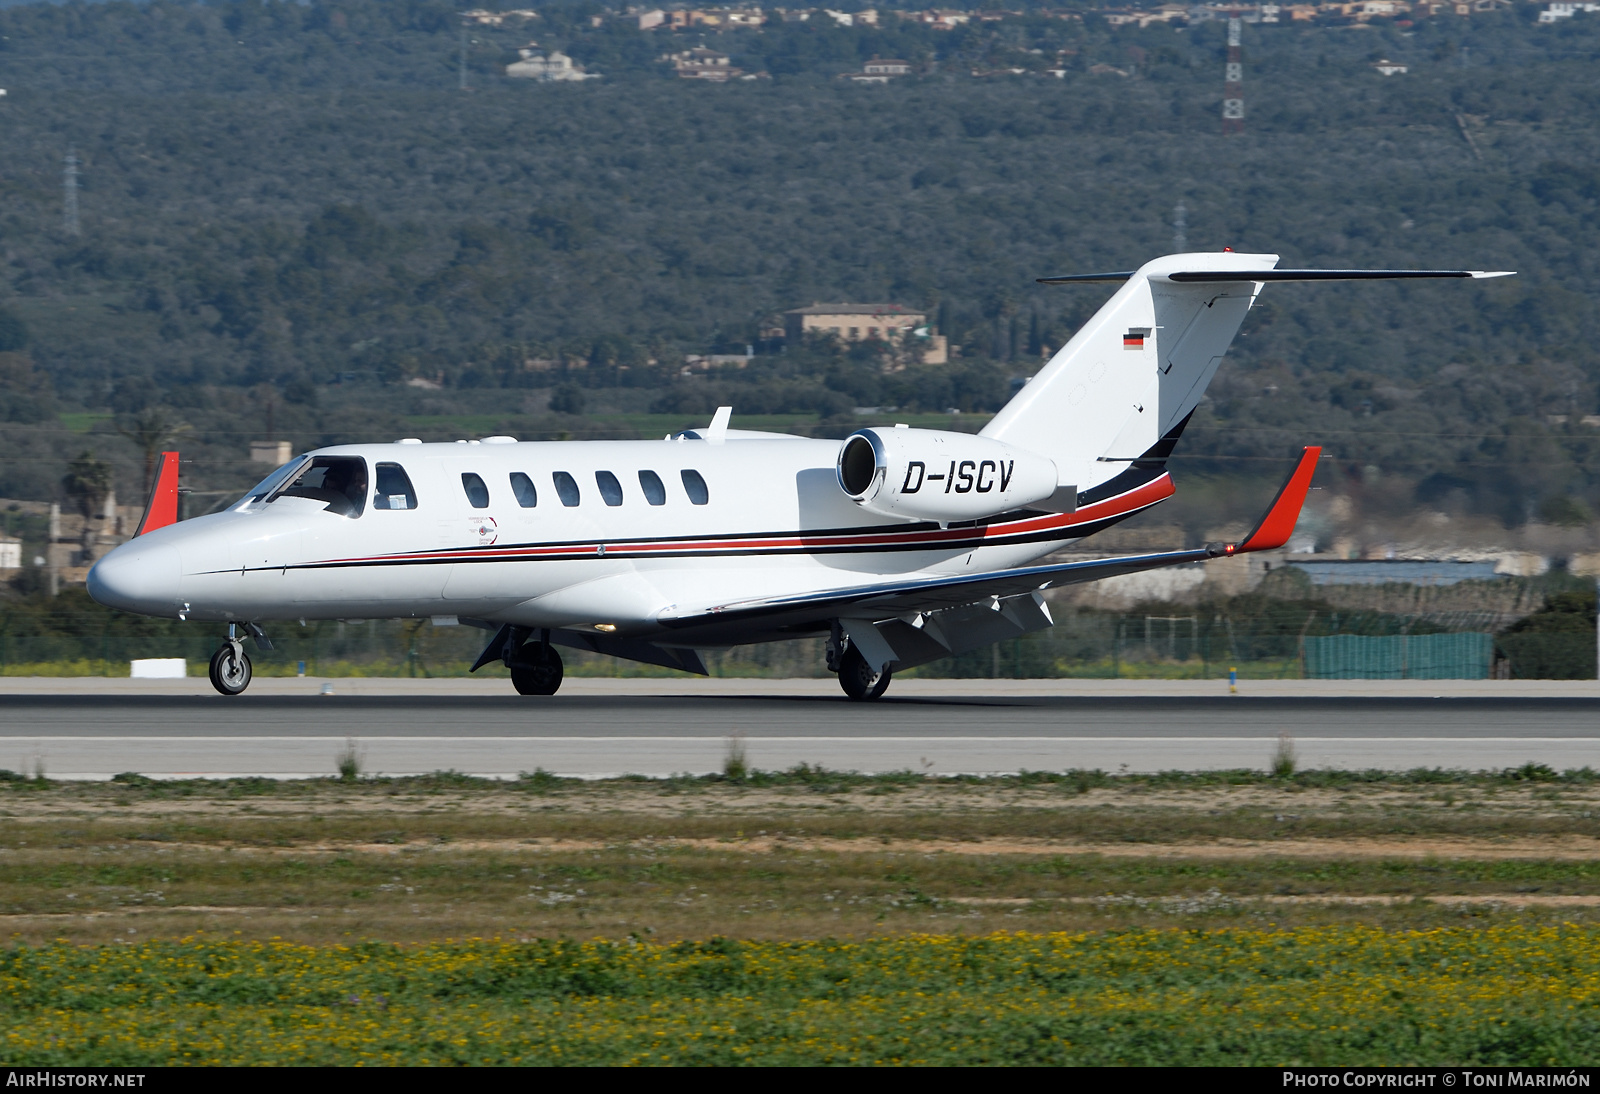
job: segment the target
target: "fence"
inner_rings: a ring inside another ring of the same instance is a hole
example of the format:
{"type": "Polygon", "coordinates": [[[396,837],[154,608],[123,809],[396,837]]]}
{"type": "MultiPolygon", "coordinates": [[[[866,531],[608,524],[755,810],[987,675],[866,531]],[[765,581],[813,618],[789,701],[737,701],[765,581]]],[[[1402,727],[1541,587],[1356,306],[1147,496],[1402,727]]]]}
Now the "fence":
{"type": "Polygon", "coordinates": [[[1313,679],[1488,679],[1495,653],[1494,636],[1482,633],[1375,636],[1341,635],[1305,638],[1305,677],[1313,679]]]}
{"type": "MultiPolygon", "coordinates": [[[[1258,613],[1165,615],[1059,610],[1053,628],[910,669],[903,675],[936,678],[1219,678],[1235,667],[1244,678],[1399,679],[1486,678],[1499,648],[1514,677],[1595,678],[1595,643],[1593,633],[1507,635],[1497,640],[1482,632],[1396,634],[1417,621],[1378,614],[1333,616],[1276,608],[1258,613]]],[[[436,627],[424,620],[269,625],[275,651],[261,652],[245,641],[259,676],[295,675],[301,660],[310,676],[464,676],[490,635],[468,626],[436,627]]],[[[78,629],[77,634],[23,635],[0,633],[0,675],[127,675],[133,658],[184,657],[198,677],[221,640],[221,626],[151,622],[144,637],[117,633],[102,618],[85,615],[84,620],[54,620],[60,630],[78,629]]],[[[826,676],[822,637],[701,653],[713,676],[785,678],[826,676]]],[[[672,676],[675,671],[563,648],[568,673],[575,676],[672,676]]],[[[504,668],[494,661],[477,675],[502,675],[504,668]]]]}

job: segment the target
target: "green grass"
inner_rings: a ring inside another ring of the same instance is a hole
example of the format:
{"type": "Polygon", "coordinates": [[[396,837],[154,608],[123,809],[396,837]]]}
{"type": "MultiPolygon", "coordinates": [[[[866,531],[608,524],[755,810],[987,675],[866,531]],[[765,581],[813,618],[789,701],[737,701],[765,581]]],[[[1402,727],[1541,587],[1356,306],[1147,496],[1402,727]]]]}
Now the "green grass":
{"type": "Polygon", "coordinates": [[[911,936],[860,941],[742,942],[720,939],[662,945],[645,941],[466,941],[407,947],[374,943],[326,947],[203,939],[118,946],[15,948],[0,955],[0,1054],[13,1066],[290,1065],[634,1064],[1233,1065],[1586,1065],[1600,1048],[1600,929],[1511,926],[1407,932],[1359,928],[911,936]]]}
{"type": "Polygon", "coordinates": [[[114,416],[106,412],[74,412],[60,414],[59,418],[64,427],[68,430],[75,433],[89,433],[100,423],[110,419],[114,416]]]}

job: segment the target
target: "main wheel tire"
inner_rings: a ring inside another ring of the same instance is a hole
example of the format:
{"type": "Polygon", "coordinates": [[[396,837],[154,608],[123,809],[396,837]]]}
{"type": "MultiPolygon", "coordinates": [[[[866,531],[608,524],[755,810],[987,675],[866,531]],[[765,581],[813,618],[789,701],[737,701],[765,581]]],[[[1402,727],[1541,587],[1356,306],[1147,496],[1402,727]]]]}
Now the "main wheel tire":
{"type": "Polygon", "coordinates": [[[845,653],[841,661],[838,675],[841,687],[851,700],[864,701],[877,699],[886,691],[892,676],[892,669],[886,668],[880,673],[870,666],[853,645],[845,653]]]}
{"type": "Polygon", "coordinates": [[[209,678],[214,688],[221,694],[230,696],[242,693],[252,680],[252,666],[248,655],[241,649],[229,643],[218,649],[211,659],[209,669],[209,678]]]}
{"type": "Polygon", "coordinates": [[[557,692],[564,678],[564,666],[561,658],[554,648],[534,642],[520,650],[510,666],[511,679],[518,693],[524,695],[552,695],[557,692]]]}

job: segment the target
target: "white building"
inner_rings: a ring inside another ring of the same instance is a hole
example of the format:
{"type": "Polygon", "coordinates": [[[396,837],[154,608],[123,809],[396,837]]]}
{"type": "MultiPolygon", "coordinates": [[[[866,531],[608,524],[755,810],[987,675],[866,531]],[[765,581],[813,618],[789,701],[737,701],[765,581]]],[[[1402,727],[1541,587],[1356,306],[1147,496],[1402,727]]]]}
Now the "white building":
{"type": "Polygon", "coordinates": [[[1592,13],[1600,11],[1600,4],[1592,3],[1566,2],[1552,2],[1545,11],[1539,13],[1538,19],[1539,23],[1554,23],[1559,20],[1573,17],[1578,12],[1592,13]]]}
{"type": "Polygon", "coordinates": [[[293,455],[291,441],[251,441],[250,446],[250,462],[264,464],[277,468],[287,463],[293,455]]]}
{"type": "Polygon", "coordinates": [[[13,537],[0,536],[0,570],[20,569],[21,565],[21,540],[13,537]]]}
{"type": "Polygon", "coordinates": [[[537,49],[525,48],[518,51],[523,59],[506,66],[507,77],[532,79],[544,82],[567,82],[601,78],[599,74],[588,74],[568,56],[558,51],[552,51],[547,55],[537,49]]]}

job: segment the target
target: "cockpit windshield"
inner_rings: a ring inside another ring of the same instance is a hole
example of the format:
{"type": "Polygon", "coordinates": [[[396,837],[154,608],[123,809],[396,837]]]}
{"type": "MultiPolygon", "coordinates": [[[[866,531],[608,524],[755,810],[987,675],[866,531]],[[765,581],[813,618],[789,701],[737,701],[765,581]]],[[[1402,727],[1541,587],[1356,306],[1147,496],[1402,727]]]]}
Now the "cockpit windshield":
{"type": "Polygon", "coordinates": [[[349,517],[359,517],[364,510],[368,489],[367,463],[359,457],[341,456],[316,456],[295,466],[295,477],[280,482],[265,499],[268,504],[284,497],[298,497],[323,502],[326,511],[349,517]]]}
{"type": "Polygon", "coordinates": [[[302,455],[292,459],[275,470],[242,497],[236,506],[259,503],[265,501],[282,485],[296,477],[307,461],[308,457],[302,455]]]}

